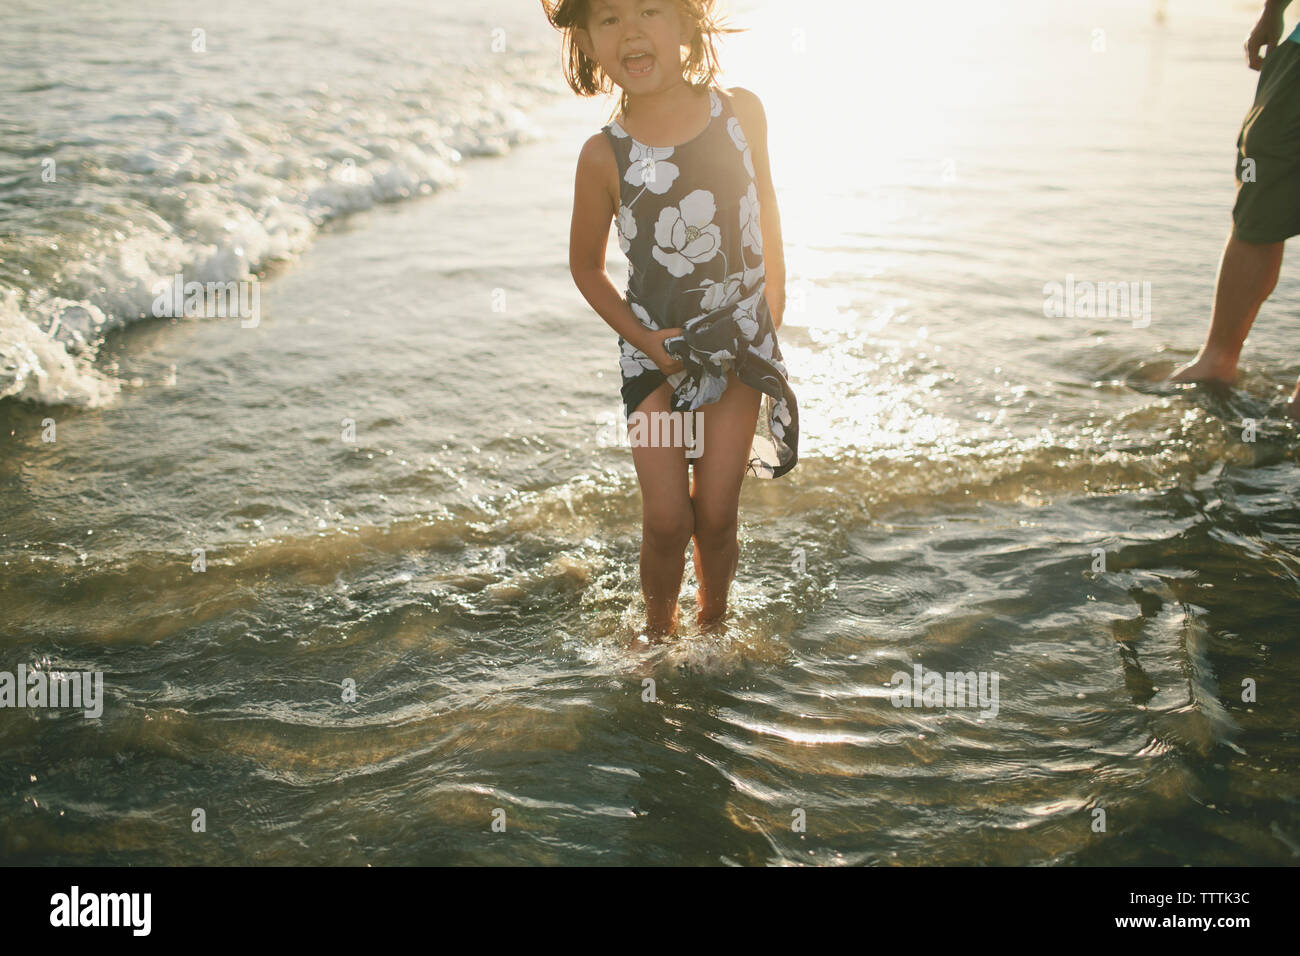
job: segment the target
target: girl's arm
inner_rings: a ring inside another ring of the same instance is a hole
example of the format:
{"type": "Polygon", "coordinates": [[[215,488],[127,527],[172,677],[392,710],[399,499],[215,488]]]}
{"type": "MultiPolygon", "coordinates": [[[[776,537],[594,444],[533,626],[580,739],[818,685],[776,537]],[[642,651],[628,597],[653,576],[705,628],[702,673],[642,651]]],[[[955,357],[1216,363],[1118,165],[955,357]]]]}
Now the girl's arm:
{"type": "Polygon", "coordinates": [[[779,212],[769,162],[765,113],[760,100],[753,92],[743,88],[734,88],[729,91],[733,98],[733,107],[739,118],[751,151],[760,206],[760,220],[765,268],[765,293],[775,328],[780,329],[786,302],[785,284],[786,274],[779,212]]]}
{"type": "Polygon", "coordinates": [[[617,291],[605,268],[606,252],[611,222],[615,213],[616,203],[610,191],[610,183],[618,181],[617,162],[603,133],[597,133],[585,143],[578,160],[575,182],[569,253],[569,266],[575,284],[591,306],[613,330],[652,359],[665,374],[682,370],[682,364],[665,352],[660,343],[669,336],[680,333],[681,329],[655,330],[646,328],[633,313],[624,297],[617,291]]]}

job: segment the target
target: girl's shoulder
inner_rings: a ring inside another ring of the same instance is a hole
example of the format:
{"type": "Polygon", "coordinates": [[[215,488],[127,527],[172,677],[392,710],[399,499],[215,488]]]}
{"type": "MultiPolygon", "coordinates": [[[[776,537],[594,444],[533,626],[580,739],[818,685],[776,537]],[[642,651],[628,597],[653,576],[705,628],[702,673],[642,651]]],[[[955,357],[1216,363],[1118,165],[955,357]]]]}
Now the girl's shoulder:
{"type": "Polygon", "coordinates": [[[580,151],[577,166],[577,175],[580,180],[590,178],[604,186],[616,207],[619,201],[618,191],[619,173],[618,159],[603,128],[585,141],[580,151]]]}
{"type": "Polygon", "coordinates": [[[741,87],[734,87],[727,89],[717,87],[735,114],[744,122],[747,117],[757,120],[762,120],[764,116],[763,106],[758,96],[749,89],[741,87]]]}
{"type": "Polygon", "coordinates": [[[605,131],[606,127],[588,137],[581,148],[578,161],[579,171],[585,170],[599,172],[606,172],[617,167],[617,159],[605,131]]]}

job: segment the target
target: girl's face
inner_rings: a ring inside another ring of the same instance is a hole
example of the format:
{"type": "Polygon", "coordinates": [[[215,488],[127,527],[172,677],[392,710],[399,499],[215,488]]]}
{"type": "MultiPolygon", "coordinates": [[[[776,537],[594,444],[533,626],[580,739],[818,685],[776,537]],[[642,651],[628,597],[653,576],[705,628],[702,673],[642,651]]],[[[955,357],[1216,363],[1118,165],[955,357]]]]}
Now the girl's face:
{"type": "Polygon", "coordinates": [[[687,19],[682,16],[676,0],[592,0],[587,29],[577,31],[577,40],[583,52],[597,61],[605,73],[619,86],[630,94],[651,93],[667,88],[682,81],[682,48],[690,43],[691,35],[687,19]]]}

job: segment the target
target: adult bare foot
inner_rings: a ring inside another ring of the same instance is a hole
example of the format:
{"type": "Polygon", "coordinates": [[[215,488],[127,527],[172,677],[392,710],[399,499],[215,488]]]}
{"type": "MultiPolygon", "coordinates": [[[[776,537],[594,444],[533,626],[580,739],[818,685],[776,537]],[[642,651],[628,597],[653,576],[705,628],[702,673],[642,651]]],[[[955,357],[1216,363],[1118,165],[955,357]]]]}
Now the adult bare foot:
{"type": "Polygon", "coordinates": [[[1197,358],[1175,369],[1167,380],[1176,383],[1190,383],[1205,382],[1231,385],[1236,378],[1236,363],[1208,356],[1198,356],[1197,358]]]}
{"type": "Polygon", "coordinates": [[[1298,383],[1290,398],[1284,406],[1284,410],[1289,417],[1300,423],[1300,383],[1298,383]]]}

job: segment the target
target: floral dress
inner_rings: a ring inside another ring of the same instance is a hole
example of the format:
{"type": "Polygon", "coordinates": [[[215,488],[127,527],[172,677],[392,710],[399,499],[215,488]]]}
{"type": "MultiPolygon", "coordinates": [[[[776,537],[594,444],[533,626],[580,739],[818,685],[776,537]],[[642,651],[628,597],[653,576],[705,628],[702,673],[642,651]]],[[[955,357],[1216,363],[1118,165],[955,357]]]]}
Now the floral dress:
{"type": "Polygon", "coordinates": [[[718,400],[728,386],[728,370],[764,395],[747,472],[759,477],[781,477],[797,463],[798,415],[764,291],[764,265],[759,203],[752,156],[739,120],[715,86],[708,89],[711,109],[708,125],[696,138],[675,147],[650,147],[635,140],[614,120],[602,129],[614,149],[620,176],[620,204],[616,218],[620,246],[628,258],[626,298],[633,313],[649,329],[683,328],[682,334],[665,340],[665,350],[683,363],[684,369],[666,378],[647,354],[619,336],[623,404],[628,416],[666,379],[672,388],[672,410],[692,411],[718,400]]]}

